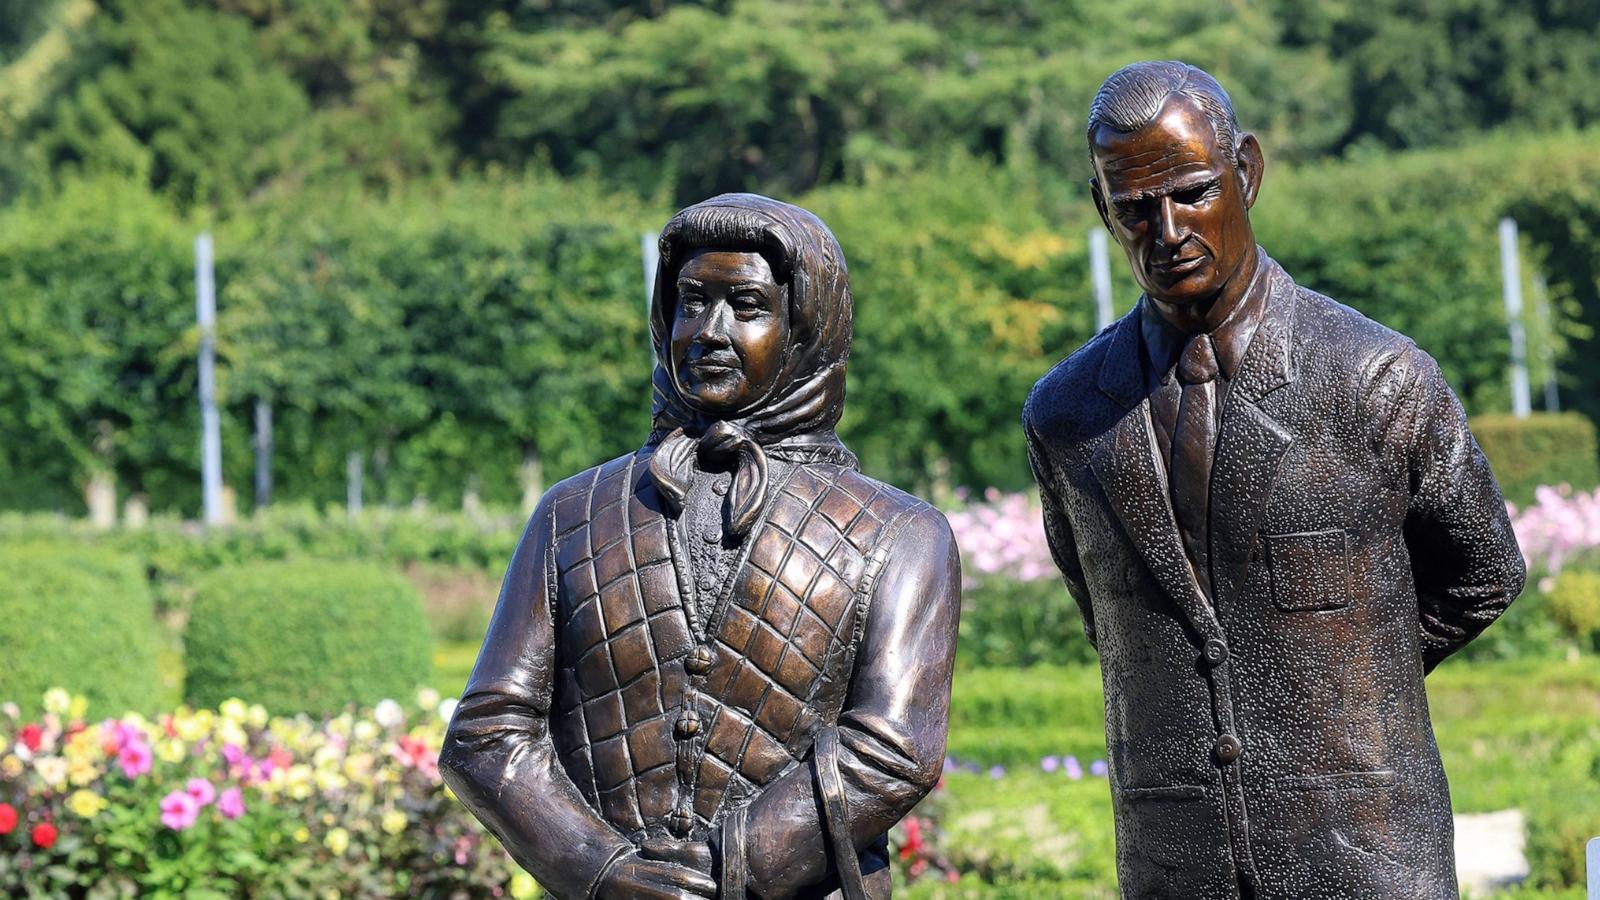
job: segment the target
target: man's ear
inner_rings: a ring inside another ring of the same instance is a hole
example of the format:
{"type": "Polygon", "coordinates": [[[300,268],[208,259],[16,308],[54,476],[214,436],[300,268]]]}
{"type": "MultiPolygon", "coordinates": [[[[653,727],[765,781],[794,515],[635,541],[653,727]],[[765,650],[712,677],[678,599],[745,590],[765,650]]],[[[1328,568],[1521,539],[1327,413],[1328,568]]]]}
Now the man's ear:
{"type": "Polygon", "coordinates": [[[1097,178],[1090,178],[1089,183],[1093,199],[1103,224],[1107,231],[1112,231],[1108,209],[1097,178]]]}
{"type": "Polygon", "coordinates": [[[1241,181],[1240,185],[1246,209],[1253,207],[1259,193],[1264,171],[1264,157],[1258,139],[1253,133],[1245,132],[1239,134],[1236,143],[1237,170],[1241,181]]]}

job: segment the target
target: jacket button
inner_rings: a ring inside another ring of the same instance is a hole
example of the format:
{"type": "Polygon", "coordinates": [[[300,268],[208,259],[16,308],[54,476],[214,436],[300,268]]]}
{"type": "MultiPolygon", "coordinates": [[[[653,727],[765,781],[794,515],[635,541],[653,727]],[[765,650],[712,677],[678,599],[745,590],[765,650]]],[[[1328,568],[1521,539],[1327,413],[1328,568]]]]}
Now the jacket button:
{"type": "Polygon", "coordinates": [[[1213,638],[1206,641],[1203,652],[1205,660],[1213,666],[1219,665],[1227,659],[1228,653],[1228,648],[1225,642],[1220,639],[1213,638]]]}
{"type": "Polygon", "coordinates": [[[675,734],[680,739],[692,738],[699,733],[701,726],[701,719],[695,711],[687,709],[675,723],[675,734]]]}
{"type": "Polygon", "coordinates": [[[685,669],[691,676],[698,676],[706,674],[711,668],[716,658],[715,650],[711,647],[706,645],[701,645],[694,648],[685,659],[685,669]]]}
{"type": "Polygon", "coordinates": [[[1214,754],[1217,761],[1224,765],[1234,763],[1242,754],[1242,745],[1238,738],[1231,734],[1224,734],[1218,737],[1214,749],[1214,754]]]}

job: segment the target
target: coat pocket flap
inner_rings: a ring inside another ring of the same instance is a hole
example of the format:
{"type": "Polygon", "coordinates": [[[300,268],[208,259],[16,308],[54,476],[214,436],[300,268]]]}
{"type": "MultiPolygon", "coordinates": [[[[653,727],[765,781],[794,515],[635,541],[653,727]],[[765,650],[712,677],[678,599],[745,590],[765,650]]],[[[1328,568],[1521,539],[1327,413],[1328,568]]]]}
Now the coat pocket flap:
{"type": "Polygon", "coordinates": [[[1385,769],[1299,776],[1281,776],[1272,781],[1277,789],[1287,791],[1334,791],[1391,788],[1397,784],[1398,778],[1394,770],[1385,769]]]}
{"type": "Polygon", "coordinates": [[[1342,528],[1324,531],[1266,535],[1267,563],[1271,576],[1271,590],[1274,603],[1281,609],[1289,612],[1333,610],[1347,606],[1351,598],[1351,580],[1347,534],[1342,528]]]}

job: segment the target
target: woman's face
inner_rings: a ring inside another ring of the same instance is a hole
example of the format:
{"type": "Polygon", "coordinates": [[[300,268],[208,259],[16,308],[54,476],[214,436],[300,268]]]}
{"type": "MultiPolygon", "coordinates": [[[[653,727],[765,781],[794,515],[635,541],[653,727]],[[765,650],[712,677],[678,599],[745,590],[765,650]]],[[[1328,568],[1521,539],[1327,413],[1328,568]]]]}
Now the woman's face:
{"type": "Polygon", "coordinates": [[[790,333],[786,288],[776,282],[767,260],[759,253],[708,249],[695,252],[679,269],[676,282],[677,302],[670,335],[671,374],[679,393],[705,414],[724,418],[743,412],[769,395],[783,369],[790,333]]]}

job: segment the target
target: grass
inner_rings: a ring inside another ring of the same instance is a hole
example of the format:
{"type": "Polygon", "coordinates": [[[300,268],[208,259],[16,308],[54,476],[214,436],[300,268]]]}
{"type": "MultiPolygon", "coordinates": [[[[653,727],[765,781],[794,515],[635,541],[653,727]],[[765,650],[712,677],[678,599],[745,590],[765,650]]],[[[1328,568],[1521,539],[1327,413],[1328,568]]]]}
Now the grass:
{"type": "MultiPolygon", "coordinates": [[[[985,771],[949,773],[924,812],[933,813],[943,834],[939,842],[964,874],[956,885],[921,880],[896,895],[919,900],[1056,897],[1080,900],[1114,900],[1114,846],[1109,786],[1104,779],[1073,780],[1039,769],[1044,756],[1073,754],[1086,763],[1105,756],[1102,694],[1098,670],[1084,666],[969,670],[957,675],[953,697],[949,753],[985,771]],[[1004,766],[1005,776],[992,779],[989,767],[1004,766]]],[[[1586,657],[1575,661],[1449,662],[1427,680],[1432,716],[1457,812],[1484,812],[1513,807],[1525,809],[1536,830],[1551,809],[1574,805],[1600,812],[1600,799],[1591,808],[1584,796],[1596,791],[1600,753],[1600,659],[1586,657]]],[[[1552,845],[1542,830],[1529,835],[1535,880],[1572,880],[1572,869],[1559,863],[1582,851],[1567,835],[1552,845]],[[1565,872],[1540,871],[1540,846],[1565,872]]],[[[477,653],[474,643],[440,644],[435,654],[435,686],[445,694],[460,692],[477,653]]],[[[1583,889],[1528,886],[1496,895],[1496,900],[1581,900],[1583,889]]],[[[1571,816],[1548,829],[1552,835],[1591,827],[1581,814],[1575,827],[1571,816]]]]}

